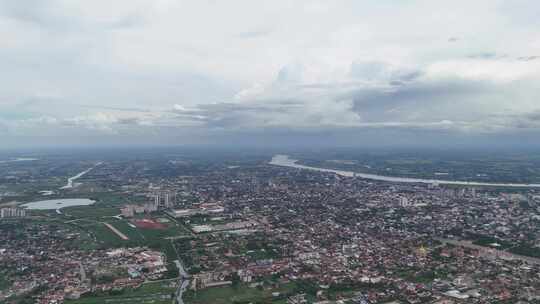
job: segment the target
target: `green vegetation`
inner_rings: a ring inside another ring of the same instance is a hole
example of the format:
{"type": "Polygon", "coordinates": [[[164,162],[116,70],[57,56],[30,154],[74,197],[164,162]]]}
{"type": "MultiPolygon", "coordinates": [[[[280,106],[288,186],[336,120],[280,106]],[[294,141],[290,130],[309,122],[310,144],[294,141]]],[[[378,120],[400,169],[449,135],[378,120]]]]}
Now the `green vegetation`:
{"type": "Polygon", "coordinates": [[[509,248],[512,247],[512,244],[496,238],[488,236],[478,235],[472,235],[473,240],[473,244],[477,245],[482,246],[500,249],[500,250],[504,250],[509,248]],[[493,244],[498,244],[499,246],[498,247],[494,247],[493,244]]]}
{"type": "Polygon", "coordinates": [[[186,304],[225,304],[258,303],[270,303],[277,304],[286,303],[286,296],[294,294],[296,286],[294,283],[287,283],[274,288],[264,289],[259,287],[255,288],[251,288],[244,284],[240,284],[235,287],[231,286],[223,287],[210,288],[199,290],[195,292],[191,291],[185,293],[184,299],[186,304]],[[279,292],[280,296],[275,297],[271,295],[274,292],[279,292]]]}
{"type": "Polygon", "coordinates": [[[11,282],[8,281],[7,278],[3,272],[4,271],[0,271],[0,290],[3,290],[9,288],[11,286],[11,282]]]}
{"type": "Polygon", "coordinates": [[[531,245],[524,243],[520,243],[514,244],[510,242],[498,239],[490,236],[478,235],[470,235],[470,238],[473,239],[473,244],[497,249],[507,251],[511,253],[531,257],[540,258],[540,248],[536,247],[532,247],[531,245]],[[498,244],[498,246],[494,248],[493,244],[498,244]]]}
{"type": "Polygon", "coordinates": [[[69,300],[64,303],[71,304],[98,304],[112,302],[122,304],[134,303],[170,304],[171,302],[171,298],[175,291],[175,287],[170,285],[170,282],[158,282],[152,283],[144,284],[138,288],[134,289],[114,290],[112,291],[85,295],[77,300],[69,300]]]}
{"type": "Polygon", "coordinates": [[[526,244],[520,244],[520,245],[510,248],[510,252],[521,255],[526,256],[538,258],[540,258],[540,248],[536,247],[532,247],[526,244]]]}
{"type": "Polygon", "coordinates": [[[66,217],[70,218],[83,219],[83,218],[88,219],[98,219],[104,217],[109,217],[119,215],[120,211],[118,207],[114,207],[104,206],[98,203],[94,204],[96,205],[84,206],[70,207],[62,209],[62,211],[66,217]]]}
{"type": "MultiPolygon", "coordinates": [[[[398,275],[407,281],[412,282],[426,284],[432,283],[436,279],[446,279],[456,273],[455,270],[445,266],[435,269],[431,270],[427,269],[409,268],[404,268],[397,272],[398,275]]],[[[442,257],[439,253],[435,253],[434,258],[440,261],[443,261],[443,266],[446,258],[442,257]]]]}
{"type": "Polygon", "coordinates": [[[105,216],[100,219],[81,218],[83,219],[67,221],[75,228],[85,232],[91,241],[79,243],[79,248],[86,249],[127,247],[146,246],[162,252],[166,255],[168,263],[168,272],[166,277],[171,278],[178,276],[177,269],[172,262],[178,258],[171,241],[168,237],[187,236],[189,232],[186,228],[171,221],[165,224],[166,229],[154,229],[137,227],[128,220],[105,216]],[[129,240],[123,240],[103,224],[107,222],[129,238],[129,240]]]}

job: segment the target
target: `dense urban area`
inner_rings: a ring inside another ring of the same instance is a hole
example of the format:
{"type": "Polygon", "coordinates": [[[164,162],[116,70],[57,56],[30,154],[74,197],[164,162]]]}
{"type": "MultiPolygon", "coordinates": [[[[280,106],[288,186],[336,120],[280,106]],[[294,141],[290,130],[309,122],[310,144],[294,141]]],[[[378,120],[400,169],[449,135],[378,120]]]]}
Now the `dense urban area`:
{"type": "Polygon", "coordinates": [[[271,162],[273,155],[237,153],[163,153],[142,153],[129,157],[124,154],[43,154],[6,157],[0,164],[0,303],[157,303],[201,304],[280,303],[363,303],[540,303],[540,187],[522,187],[449,185],[439,183],[389,182],[279,165],[271,162]]]}

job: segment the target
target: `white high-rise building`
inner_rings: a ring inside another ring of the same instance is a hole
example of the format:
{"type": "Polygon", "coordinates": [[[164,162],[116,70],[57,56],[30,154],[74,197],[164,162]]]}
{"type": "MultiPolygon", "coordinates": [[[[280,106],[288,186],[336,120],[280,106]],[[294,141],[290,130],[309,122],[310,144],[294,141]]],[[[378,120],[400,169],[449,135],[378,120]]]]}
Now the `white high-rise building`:
{"type": "Polygon", "coordinates": [[[168,191],[164,193],[164,206],[167,208],[169,208],[171,204],[170,201],[170,194],[168,191]]]}
{"type": "Polygon", "coordinates": [[[407,197],[401,196],[399,200],[400,206],[403,207],[409,207],[411,205],[407,197]]]}
{"type": "Polygon", "coordinates": [[[25,217],[26,215],[26,210],[21,208],[11,207],[13,208],[4,208],[0,209],[0,218],[4,218],[21,217],[25,217]]]}

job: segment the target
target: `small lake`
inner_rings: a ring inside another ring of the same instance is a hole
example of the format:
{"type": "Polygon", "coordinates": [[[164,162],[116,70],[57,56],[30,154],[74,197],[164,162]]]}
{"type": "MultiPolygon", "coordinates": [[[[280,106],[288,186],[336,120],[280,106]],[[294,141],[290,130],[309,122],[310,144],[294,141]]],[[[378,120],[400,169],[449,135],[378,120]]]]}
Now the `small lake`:
{"type": "Polygon", "coordinates": [[[94,200],[83,198],[68,198],[64,199],[45,200],[28,203],[21,205],[21,207],[25,207],[30,210],[57,210],[65,207],[80,206],[85,206],[94,204],[95,202],[94,200]]]}

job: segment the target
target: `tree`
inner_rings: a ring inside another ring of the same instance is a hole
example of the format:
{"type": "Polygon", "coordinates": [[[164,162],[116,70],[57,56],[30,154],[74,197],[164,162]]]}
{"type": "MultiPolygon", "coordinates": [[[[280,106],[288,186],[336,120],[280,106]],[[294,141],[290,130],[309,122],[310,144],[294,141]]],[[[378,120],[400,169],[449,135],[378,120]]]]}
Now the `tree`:
{"type": "Polygon", "coordinates": [[[240,277],[239,276],[235,271],[234,274],[233,272],[231,276],[232,286],[233,288],[237,288],[239,285],[241,281],[240,277]]]}

